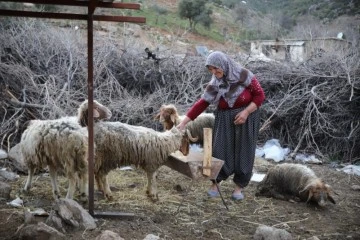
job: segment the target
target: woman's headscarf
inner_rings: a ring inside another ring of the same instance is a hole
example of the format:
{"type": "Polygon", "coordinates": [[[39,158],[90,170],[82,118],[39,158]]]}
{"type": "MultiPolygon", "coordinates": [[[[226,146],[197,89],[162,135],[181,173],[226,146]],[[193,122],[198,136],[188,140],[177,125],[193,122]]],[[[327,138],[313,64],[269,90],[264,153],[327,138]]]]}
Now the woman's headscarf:
{"type": "Polygon", "coordinates": [[[234,104],[237,98],[244,90],[248,86],[249,86],[254,75],[252,72],[244,68],[238,63],[222,52],[218,51],[214,51],[208,55],[206,62],[206,67],[211,66],[222,69],[224,73],[223,78],[219,79],[213,74],[209,83],[206,88],[202,98],[211,104],[217,104],[221,96],[222,96],[231,108],[234,104]]]}

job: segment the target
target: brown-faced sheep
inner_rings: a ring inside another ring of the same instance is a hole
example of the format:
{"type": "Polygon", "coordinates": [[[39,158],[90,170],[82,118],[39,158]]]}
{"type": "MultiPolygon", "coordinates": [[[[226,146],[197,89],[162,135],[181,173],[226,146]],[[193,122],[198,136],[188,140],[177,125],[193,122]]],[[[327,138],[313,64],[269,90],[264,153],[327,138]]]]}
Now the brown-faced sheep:
{"type": "MultiPolygon", "coordinates": [[[[148,180],[147,191],[148,196],[154,200],[158,199],[156,180],[156,173],[158,168],[166,163],[170,154],[179,150],[186,156],[189,151],[189,138],[195,140],[190,136],[182,132],[175,127],[170,130],[163,132],[159,132],[147,127],[135,126],[120,122],[97,122],[94,126],[94,141],[96,146],[95,155],[95,161],[94,171],[95,177],[99,190],[103,191],[106,198],[111,200],[112,196],[107,179],[107,174],[112,170],[125,165],[134,165],[141,168],[146,172],[148,180]]],[[[87,121],[82,117],[87,115],[88,105],[86,101],[79,106],[79,114],[78,112],[79,121],[83,126],[87,126],[87,121]]]]}
{"type": "MultiPolygon", "coordinates": [[[[88,130],[80,125],[76,117],[63,117],[63,118],[52,120],[32,120],[22,135],[20,145],[24,160],[28,168],[28,177],[24,189],[25,192],[29,191],[31,187],[33,177],[36,171],[48,167],[53,191],[53,195],[55,199],[60,198],[60,193],[57,182],[57,177],[58,173],[64,174],[69,182],[66,198],[72,199],[76,188],[76,183],[78,182],[82,201],[87,200],[88,190],[88,130]]],[[[111,117],[111,112],[103,106],[95,101],[94,104],[94,117],[95,121],[111,117]],[[102,109],[100,115],[98,109],[102,109]]]]}
{"type": "Polygon", "coordinates": [[[300,200],[305,202],[309,202],[311,201],[316,203],[323,208],[327,203],[329,201],[335,204],[335,201],[331,195],[332,191],[330,186],[317,177],[313,170],[306,166],[301,164],[285,163],[284,164],[280,164],[270,168],[263,181],[258,184],[256,195],[259,196],[263,196],[272,197],[283,200],[300,200]]]}
{"type": "MultiPolygon", "coordinates": [[[[158,114],[153,118],[163,124],[163,130],[170,130],[173,126],[177,126],[186,115],[179,115],[179,114],[174,104],[169,104],[167,105],[162,105],[159,110],[158,114]]],[[[214,124],[215,118],[214,114],[210,113],[201,113],[194,121],[190,121],[185,127],[190,131],[192,135],[199,139],[193,143],[198,143],[203,144],[203,128],[213,128],[214,124]]]]}

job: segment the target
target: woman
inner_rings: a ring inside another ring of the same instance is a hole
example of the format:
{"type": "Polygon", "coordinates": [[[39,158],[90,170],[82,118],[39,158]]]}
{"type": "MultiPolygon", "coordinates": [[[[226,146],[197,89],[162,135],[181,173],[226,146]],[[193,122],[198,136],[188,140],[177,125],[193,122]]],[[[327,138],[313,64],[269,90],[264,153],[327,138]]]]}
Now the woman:
{"type": "Polygon", "coordinates": [[[218,106],[215,112],[215,122],[213,132],[213,157],[226,161],[223,166],[216,179],[212,180],[212,184],[208,192],[209,197],[214,197],[219,196],[217,183],[227,179],[230,175],[234,174],[233,180],[236,185],[231,197],[235,200],[240,200],[244,198],[242,191],[248,184],[251,178],[255,154],[256,145],[260,124],[259,108],[265,99],[264,91],[252,72],[244,68],[224,53],[219,51],[215,51],[208,55],[206,62],[207,69],[212,73],[212,77],[205,90],[202,96],[188,111],[185,118],[177,127],[182,130],[184,130],[188,122],[195,119],[199,115],[211,104],[218,106]]]}

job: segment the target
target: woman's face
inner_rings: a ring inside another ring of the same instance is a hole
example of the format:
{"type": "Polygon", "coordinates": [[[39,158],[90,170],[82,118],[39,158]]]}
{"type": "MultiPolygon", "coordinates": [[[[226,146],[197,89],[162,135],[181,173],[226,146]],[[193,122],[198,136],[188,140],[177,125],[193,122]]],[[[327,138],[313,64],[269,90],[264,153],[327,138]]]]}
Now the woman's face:
{"type": "Polygon", "coordinates": [[[216,78],[221,79],[224,75],[224,71],[222,69],[212,66],[208,65],[210,66],[207,66],[208,70],[214,75],[215,75],[216,78]]]}

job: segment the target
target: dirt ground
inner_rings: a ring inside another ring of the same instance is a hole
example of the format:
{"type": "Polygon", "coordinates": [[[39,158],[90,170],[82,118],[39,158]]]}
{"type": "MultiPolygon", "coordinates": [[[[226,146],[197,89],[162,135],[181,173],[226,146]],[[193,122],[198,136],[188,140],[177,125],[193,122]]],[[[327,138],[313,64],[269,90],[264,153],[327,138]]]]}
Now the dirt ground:
{"type": "MultiPolygon", "coordinates": [[[[235,203],[230,197],[233,187],[231,179],[221,184],[221,190],[225,203],[220,198],[210,199],[206,196],[206,191],[209,186],[209,180],[195,181],[165,166],[161,167],[158,175],[159,201],[154,203],[145,196],[145,188],[147,180],[144,173],[140,170],[113,170],[110,175],[110,183],[116,199],[109,203],[99,193],[95,191],[95,211],[118,212],[124,217],[114,217],[96,218],[98,227],[94,230],[74,230],[67,233],[68,239],[95,239],[103,230],[110,230],[117,233],[126,240],[137,239],[142,240],[149,234],[153,234],[163,239],[252,239],[257,227],[262,224],[287,230],[296,239],[306,239],[316,235],[320,240],[331,239],[360,239],[360,192],[352,189],[351,185],[360,185],[360,177],[337,171],[327,165],[308,165],[331,186],[338,195],[334,195],[336,205],[332,204],[323,209],[313,204],[287,202],[279,200],[254,196],[257,183],[252,181],[245,191],[245,200],[235,203]],[[135,214],[130,218],[125,218],[124,214],[135,214]]],[[[24,209],[42,208],[49,213],[53,203],[49,179],[48,175],[40,174],[35,179],[31,193],[24,195],[20,194],[24,201],[24,208],[14,208],[6,204],[3,199],[0,203],[0,239],[10,240],[16,231],[24,222],[24,209]]],[[[26,175],[21,175],[17,181],[12,183],[12,200],[19,193],[26,179],[26,175]]],[[[66,190],[66,180],[61,177],[60,182],[64,197],[66,190]]],[[[83,207],[88,210],[88,205],[83,207]]]]}

